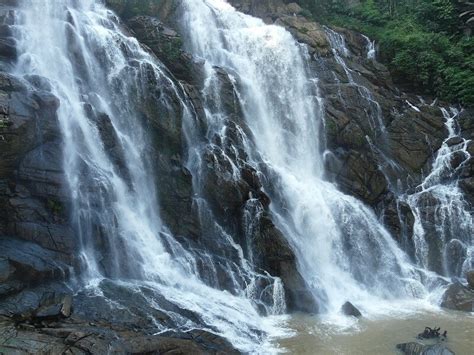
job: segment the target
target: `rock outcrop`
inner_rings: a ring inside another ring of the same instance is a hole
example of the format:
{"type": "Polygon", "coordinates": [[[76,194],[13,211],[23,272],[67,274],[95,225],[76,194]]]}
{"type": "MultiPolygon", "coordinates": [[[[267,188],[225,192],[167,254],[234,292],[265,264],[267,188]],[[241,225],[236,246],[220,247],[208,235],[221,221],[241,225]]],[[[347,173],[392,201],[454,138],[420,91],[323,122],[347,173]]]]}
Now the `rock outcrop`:
{"type": "Polygon", "coordinates": [[[397,344],[397,349],[401,351],[404,355],[453,355],[456,354],[445,345],[441,344],[427,345],[415,342],[411,342],[409,343],[397,344]]]}
{"type": "Polygon", "coordinates": [[[441,306],[445,308],[461,311],[470,312],[474,312],[474,288],[469,287],[457,282],[458,283],[451,284],[445,292],[443,296],[441,306]]]}
{"type": "Polygon", "coordinates": [[[348,302],[347,302],[343,304],[341,308],[341,311],[344,315],[351,316],[358,318],[362,316],[362,314],[352,303],[348,302]]]}

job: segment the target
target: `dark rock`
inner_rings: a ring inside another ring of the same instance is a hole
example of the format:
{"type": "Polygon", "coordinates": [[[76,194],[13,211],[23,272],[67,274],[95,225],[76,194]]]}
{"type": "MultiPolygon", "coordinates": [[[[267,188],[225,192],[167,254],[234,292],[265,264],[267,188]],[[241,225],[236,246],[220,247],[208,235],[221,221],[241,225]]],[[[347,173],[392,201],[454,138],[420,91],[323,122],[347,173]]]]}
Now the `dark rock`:
{"type": "Polygon", "coordinates": [[[440,113],[436,115],[422,112],[418,113],[412,110],[407,110],[405,114],[396,118],[388,128],[390,149],[393,153],[396,159],[402,163],[413,173],[419,173],[422,168],[428,163],[433,151],[438,150],[442,143],[443,137],[447,135],[443,117],[440,113]],[[429,140],[425,139],[429,136],[429,140]]]}
{"type": "Polygon", "coordinates": [[[116,12],[119,16],[125,20],[138,15],[157,16],[163,21],[172,21],[175,13],[180,4],[180,0],[162,0],[158,1],[154,0],[105,0],[106,5],[116,12]]]}
{"type": "Polygon", "coordinates": [[[456,354],[445,345],[443,344],[427,345],[415,342],[408,343],[403,343],[396,346],[403,354],[408,355],[453,355],[456,354]]]}
{"type": "Polygon", "coordinates": [[[473,270],[466,272],[466,277],[468,284],[468,286],[472,289],[474,289],[474,270],[473,270]]]}
{"type": "Polygon", "coordinates": [[[5,265],[8,260],[8,268],[9,272],[7,280],[16,279],[27,284],[36,284],[54,279],[64,279],[69,273],[69,268],[65,263],[61,262],[61,256],[59,253],[44,249],[36,244],[12,238],[4,237],[0,237],[0,257],[5,265]]]}
{"type": "Polygon", "coordinates": [[[456,137],[452,137],[445,142],[446,145],[450,147],[453,146],[460,144],[464,142],[463,138],[458,136],[454,136],[456,137]]]}
{"type": "Polygon", "coordinates": [[[198,84],[202,77],[202,63],[194,61],[190,54],[184,52],[182,40],[179,34],[172,29],[164,25],[161,21],[154,17],[148,16],[137,16],[132,18],[128,22],[128,26],[132,29],[138,40],[139,40],[151,49],[156,56],[161,60],[177,79],[186,81],[192,84],[198,84]]]}
{"type": "MultiPolygon", "coordinates": [[[[65,295],[60,297],[59,303],[47,304],[52,302],[51,301],[44,304],[37,310],[33,313],[35,318],[40,320],[44,319],[51,320],[56,320],[62,318],[67,318],[71,316],[72,310],[72,295],[65,295]]],[[[54,303],[57,300],[53,300],[54,303]]]]}
{"type": "Polygon", "coordinates": [[[445,308],[462,311],[469,312],[474,312],[474,290],[471,289],[465,286],[460,283],[451,284],[445,292],[442,299],[441,306],[445,308]]]}
{"type": "Polygon", "coordinates": [[[319,307],[314,297],[309,290],[303,278],[297,268],[295,255],[282,232],[273,223],[269,215],[264,214],[258,222],[258,227],[252,237],[252,249],[254,253],[254,259],[258,267],[268,271],[271,275],[280,277],[284,286],[287,304],[290,311],[301,311],[311,313],[316,313],[319,307]]]}
{"type": "Polygon", "coordinates": [[[362,316],[361,312],[351,303],[349,302],[347,302],[342,305],[341,310],[342,313],[348,316],[352,316],[358,318],[362,316]]]}
{"type": "Polygon", "coordinates": [[[449,273],[449,275],[461,275],[462,267],[466,257],[466,245],[457,239],[451,239],[447,244],[445,248],[446,261],[446,265],[449,273]]]}
{"type": "Polygon", "coordinates": [[[409,205],[396,199],[397,198],[391,195],[387,195],[382,205],[383,211],[383,220],[388,229],[404,251],[406,251],[414,259],[415,247],[412,238],[415,218],[409,205]]]}

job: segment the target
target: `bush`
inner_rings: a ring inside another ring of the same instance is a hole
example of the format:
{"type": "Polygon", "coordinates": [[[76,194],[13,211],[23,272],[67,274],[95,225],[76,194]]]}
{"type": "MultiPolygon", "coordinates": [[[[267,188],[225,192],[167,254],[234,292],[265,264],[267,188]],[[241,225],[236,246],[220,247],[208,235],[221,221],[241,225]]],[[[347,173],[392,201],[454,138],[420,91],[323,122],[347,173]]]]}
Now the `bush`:
{"type": "Polygon", "coordinates": [[[364,33],[379,43],[379,57],[388,67],[396,82],[412,89],[470,106],[474,105],[474,38],[463,36],[459,29],[461,25],[457,8],[458,0],[362,0],[358,6],[351,6],[349,0],[300,0],[300,5],[312,12],[314,18],[322,23],[349,28],[364,33]]]}

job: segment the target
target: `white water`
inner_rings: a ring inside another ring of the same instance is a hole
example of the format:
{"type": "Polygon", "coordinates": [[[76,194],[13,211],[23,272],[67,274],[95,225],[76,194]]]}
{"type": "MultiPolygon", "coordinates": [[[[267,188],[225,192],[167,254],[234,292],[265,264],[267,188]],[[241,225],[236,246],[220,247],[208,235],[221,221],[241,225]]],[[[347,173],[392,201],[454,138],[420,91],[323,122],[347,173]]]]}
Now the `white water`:
{"type": "Polygon", "coordinates": [[[446,127],[449,134],[438,151],[430,172],[418,187],[415,194],[401,196],[401,199],[409,204],[415,216],[414,234],[415,254],[417,263],[422,267],[428,269],[435,269],[438,273],[448,276],[465,276],[465,272],[474,268],[474,231],[473,216],[458,184],[457,177],[470,157],[467,149],[469,141],[459,137],[460,132],[456,121],[460,113],[455,109],[448,110],[442,109],[446,127]],[[434,260],[440,260],[440,265],[435,264],[434,260]],[[459,140],[451,144],[455,138],[459,140]],[[453,251],[456,255],[450,256],[453,251]]]}
{"type": "Polygon", "coordinates": [[[366,46],[367,52],[366,57],[367,55],[367,59],[374,60],[376,59],[376,55],[375,40],[372,40],[368,37],[364,35],[362,35],[364,39],[365,39],[367,44],[366,46]]]}
{"type": "MultiPolygon", "coordinates": [[[[184,26],[190,39],[189,48],[196,56],[206,59],[208,82],[216,75],[214,66],[223,67],[235,77],[247,124],[250,128],[258,151],[249,153],[257,170],[260,158],[268,168],[266,189],[272,198],[271,208],[278,225],[288,238],[297,255],[300,270],[323,311],[336,314],[342,304],[349,299],[368,312],[379,311],[388,305],[387,299],[426,297],[427,292],[419,280],[418,272],[407,260],[405,255],[369,209],[357,200],[338,191],[335,186],[323,180],[323,164],[318,140],[322,114],[316,87],[317,78],[310,78],[305,67],[305,49],[299,45],[284,28],[264,24],[261,20],[239,13],[224,0],[185,0],[184,26]]],[[[211,115],[212,123],[216,131],[225,130],[227,123],[216,115],[211,115]]],[[[350,83],[354,82],[348,72],[350,83]]]]}
{"type": "MultiPolygon", "coordinates": [[[[357,81],[362,75],[351,70],[345,61],[350,57],[350,52],[346,45],[346,41],[343,35],[327,27],[324,27],[326,34],[331,46],[334,57],[341,66],[346,74],[349,86],[355,87],[359,94],[367,103],[366,114],[368,118],[368,121],[373,131],[382,135],[383,137],[386,133],[386,130],[383,118],[382,110],[380,105],[374,97],[370,89],[357,81]]],[[[370,54],[370,49],[369,51],[368,57],[370,54]]]]}
{"type": "MultiPolygon", "coordinates": [[[[257,331],[273,329],[258,314],[251,300],[243,289],[235,295],[209,287],[198,276],[196,256],[183,249],[162,223],[158,212],[159,202],[156,197],[153,162],[148,147],[152,145],[142,127],[137,113],[141,98],[149,95],[146,83],[155,81],[159,87],[171,87],[179,97],[178,91],[159,63],[142,49],[136,40],[123,34],[114,15],[98,2],[91,0],[24,0],[20,8],[16,29],[20,55],[16,71],[19,76],[37,75],[47,79],[60,102],[58,116],[63,138],[64,167],[73,207],[72,216],[76,233],[83,246],[82,260],[85,281],[100,294],[101,279],[114,278],[121,285],[140,292],[140,286],[150,289],[181,308],[195,312],[212,331],[222,335],[243,351],[257,351],[263,340],[257,331]],[[99,129],[110,118],[110,134],[115,136],[120,163],[110,154],[99,129]]],[[[178,329],[191,329],[201,326],[170,311],[178,329]]],[[[152,295],[148,300],[150,307],[159,307],[152,295]]],[[[280,287],[276,287],[275,301],[281,303],[278,294],[280,287]]],[[[157,331],[165,330],[157,326],[157,331]]],[[[164,101],[167,94],[163,92],[164,101]]]]}

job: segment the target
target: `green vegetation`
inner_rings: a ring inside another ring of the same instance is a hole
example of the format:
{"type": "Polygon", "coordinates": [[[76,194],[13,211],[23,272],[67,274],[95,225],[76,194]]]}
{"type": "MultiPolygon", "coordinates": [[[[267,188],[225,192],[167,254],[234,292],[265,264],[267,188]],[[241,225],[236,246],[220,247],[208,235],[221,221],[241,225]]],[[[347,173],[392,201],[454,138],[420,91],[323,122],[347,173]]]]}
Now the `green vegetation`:
{"type": "Polygon", "coordinates": [[[7,128],[9,124],[9,121],[6,119],[0,118],[0,129],[3,128],[7,128]]]}
{"type": "Polygon", "coordinates": [[[50,199],[47,200],[47,205],[50,210],[54,215],[58,215],[62,213],[63,207],[61,203],[57,201],[50,199]]]}
{"type": "Polygon", "coordinates": [[[459,16],[466,8],[466,2],[461,0],[301,0],[297,2],[310,13],[312,17],[322,23],[357,30],[376,40],[379,46],[379,59],[388,66],[396,82],[408,88],[468,106],[474,106],[474,38],[465,33],[466,23],[459,16]]]}

